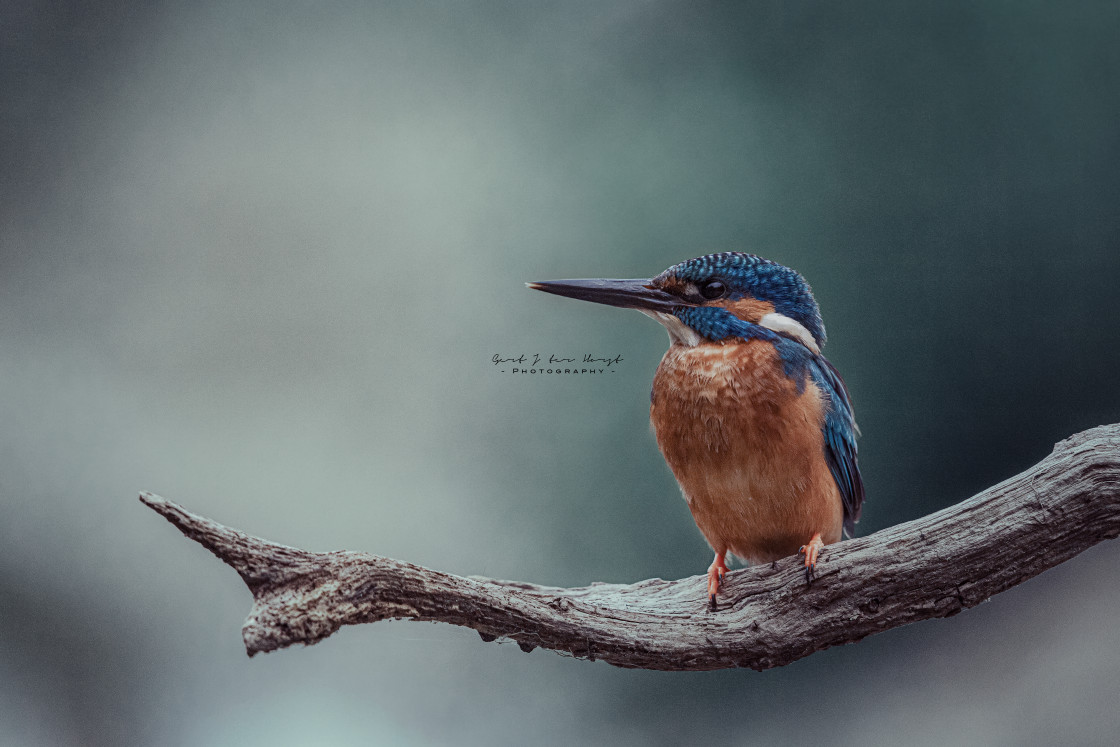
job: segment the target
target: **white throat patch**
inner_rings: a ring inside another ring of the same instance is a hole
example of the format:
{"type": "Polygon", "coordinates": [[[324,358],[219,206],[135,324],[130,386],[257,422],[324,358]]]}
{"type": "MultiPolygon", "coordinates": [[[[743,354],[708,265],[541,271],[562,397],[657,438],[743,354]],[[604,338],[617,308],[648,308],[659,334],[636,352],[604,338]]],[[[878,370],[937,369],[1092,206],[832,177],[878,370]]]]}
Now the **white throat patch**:
{"type": "Polygon", "coordinates": [[[815,354],[820,354],[820,349],[812,335],[804,325],[797,321],[780,313],[773,312],[765,315],[759,320],[758,324],[777,333],[788,336],[798,341],[815,354]]]}
{"type": "Polygon", "coordinates": [[[656,320],[666,328],[672,343],[678,343],[689,347],[698,345],[701,340],[701,336],[672,314],[642,309],[637,309],[642,313],[656,320]]]}
{"type": "MultiPolygon", "coordinates": [[[[812,335],[805,326],[793,319],[782,314],[774,312],[764,315],[757,324],[770,330],[798,341],[815,354],[820,354],[820,349],[812,335]]],[[[662,324],[668,332],[671,342],[691,347],[700,344],[702,337],[671,313],[641,309],[637,310],[662,324]]]]}

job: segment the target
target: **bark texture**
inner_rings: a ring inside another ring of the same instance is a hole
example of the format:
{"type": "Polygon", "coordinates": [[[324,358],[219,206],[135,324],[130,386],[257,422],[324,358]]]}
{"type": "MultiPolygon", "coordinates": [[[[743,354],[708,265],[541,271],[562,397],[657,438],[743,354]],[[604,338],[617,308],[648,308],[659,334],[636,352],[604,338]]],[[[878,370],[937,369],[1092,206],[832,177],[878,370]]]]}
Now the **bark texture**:
{"type": "Polygon", "coordinates": [[[224,526],[152,494],[142,493],[140,499],[239,573],[255,599],[242,631],[248,655],[321,641],[345,625],[396,619],[438,621],[474,628],[484,640],[511,638],[527,651],[539,646],[619,666],[665,670],[708,670],[731,667],[765,669],[786,664],[820,650],[923,619],[955,615],[1120,533],[1120,424],[1091,429],[1058,443],[1052,454],[1032,468],[961,503],[916,520],[823,549],[813,584],[807,587],[798,556],[729,573],[721,591],[718,611],[708,611],[705,576],[669,581],[654,579],[628,585],[603,584],[567,589],[443,573],[394,559],[358,552],[311,552],[273,543],[224,526]]]}

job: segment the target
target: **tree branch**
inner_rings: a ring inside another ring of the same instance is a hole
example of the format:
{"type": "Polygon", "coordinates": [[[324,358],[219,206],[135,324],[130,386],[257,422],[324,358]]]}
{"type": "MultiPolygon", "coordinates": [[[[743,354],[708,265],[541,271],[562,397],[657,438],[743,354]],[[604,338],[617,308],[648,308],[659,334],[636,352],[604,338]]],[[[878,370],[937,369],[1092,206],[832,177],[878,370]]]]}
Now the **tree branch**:
{"type": "Polygon", "coordinates": [[[355,552],[310,552],[273,543],[218,524],[150,493],[141,493],[141,500],[238,572],[255,598],[242,632],[248,655],[321,641],[345,625],[400,618],[451,623],[476,629],[485,641],[510,637],[527,651],[539,646],[619,666],[666,670],[707,670],[731,667],[769,668],[784,665],[820,650],[923,619],[955,615],[1074,556],[1097,543],[1120,535],[1120,424],[1085,431],[1061,442],[1040,464],[968,500],[925,517],[823,549],[814,583],[807,587],[798,557],[731,572],[721,590],[719,611],[707,610],[706,579],[700,576],[673,581],[654,579],[630,585],[603,584],[567,589],[447,574],[385,557],[355,552]]]}

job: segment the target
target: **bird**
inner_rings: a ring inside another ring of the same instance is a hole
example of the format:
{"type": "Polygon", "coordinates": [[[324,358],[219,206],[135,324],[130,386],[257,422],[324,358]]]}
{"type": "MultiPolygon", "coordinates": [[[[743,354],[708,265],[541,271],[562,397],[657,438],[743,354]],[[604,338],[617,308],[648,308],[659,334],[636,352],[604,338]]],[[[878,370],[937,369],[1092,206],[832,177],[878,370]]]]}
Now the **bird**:
{"type": "Polygon", "coordinates": [[[827,337],[819,307],[808,283],[798,272],[774,261],[744,252],[718,252],[680,262],[650,279],[570,279],[526,283],[533,290],[616,307],[635,309],[663,324],[671,344],[656,370],[650,394],[650,420],[659,449],[675,477],[698,528],[715,553],[707,574],[708,605],[715,610],[729,555],[755,565],[794,555],[802,556],[806,584],[813,584],[822,547],[853,535],[863,507],[865,490],[857,459],[857,427],[848,390],[837,369],[821,353],[827,337]]]}

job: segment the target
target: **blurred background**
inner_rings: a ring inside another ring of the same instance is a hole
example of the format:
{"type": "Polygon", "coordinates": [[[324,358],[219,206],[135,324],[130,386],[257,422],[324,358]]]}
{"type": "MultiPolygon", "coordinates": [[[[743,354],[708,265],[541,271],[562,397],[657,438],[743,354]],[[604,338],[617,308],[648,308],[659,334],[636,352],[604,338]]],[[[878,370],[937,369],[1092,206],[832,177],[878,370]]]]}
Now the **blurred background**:
{"type": "Polygon", "coordinates": [[[647,428],[649,383],[668,338],[642,315],[527,292],[524,281],[577,276],[646,277],[688,257],[719,250],[750,250],[799,269],[813,285],[831,336],[826,352],[847,378],[863,432],[860,457],[869,492],[860,535],[945,507],[1033,465],[1070,433],[1120,419],[1120,129],[1120,6],[1112,2],[762,2],[743,5],[622,0],[607,2],[4,3],[0,24],[0,743],[16,745],[513,744],[1108,744],[1120,728],[1118,546],[1109,542],[960,616],[896,630],[774,670],[681,674],[633,671],[480,641],[472,630],[400,621],[345,629],[317,646],[246,659],[238,633],[251,599],[237,576],[136,501],[146,488],[229,525],[304,548],[369,550],[449,571],[566,586],[702,574],[711,557],[647,428]],[[555,378],[501,374],[492,355],[622,355],[616,374],[555,378]]]}

